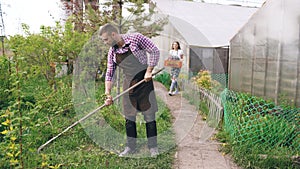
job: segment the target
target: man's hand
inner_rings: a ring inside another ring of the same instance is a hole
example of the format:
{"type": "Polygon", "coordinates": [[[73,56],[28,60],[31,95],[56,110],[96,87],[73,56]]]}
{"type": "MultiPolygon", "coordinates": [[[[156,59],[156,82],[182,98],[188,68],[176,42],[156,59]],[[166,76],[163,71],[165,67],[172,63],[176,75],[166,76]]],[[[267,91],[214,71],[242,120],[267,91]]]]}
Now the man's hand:
{"type": "Polygon", "coordinates": [[[111,95],[107,95],[105,101],[105,105],[108,106],[112,104],[113,104],[113,99],[111,95]]]}
{"type": "Polygon", "coordinates": [[[149,72],[147,70],[144,76],[145,81],[147,82],[151,80],[152,78],[152,72],[149,72]]]}
{"type": "Polygon", "coordinates": [[[145,72],[144,78],[146,82],[150,81],[152,78],[152,70],[155,68],[150,66],[148,68],[147,66],[146,74],[145,72]]]}

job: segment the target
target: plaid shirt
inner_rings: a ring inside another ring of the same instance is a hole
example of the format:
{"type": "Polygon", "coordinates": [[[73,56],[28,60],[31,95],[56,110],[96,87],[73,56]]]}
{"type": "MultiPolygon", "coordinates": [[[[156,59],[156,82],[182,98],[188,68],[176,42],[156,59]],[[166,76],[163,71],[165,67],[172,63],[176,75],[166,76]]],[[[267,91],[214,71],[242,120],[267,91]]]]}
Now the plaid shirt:
{"type": "Polygon", "coordinates": [[[122,54],[128,52],[128,46],[135,57],[136,57],[141,64],[147,64],[152,67],[156,66],[159,60],[159,56],[160,54],[159,50],[151,40],[145,36],[139,33],[135,33],[133,34],[122,34],[121,36],[125,43],[123,47],[122,48],[118,48],[112,47],[109,49],[107,61],[107,68],[105,80],[108,81],[112,81],[114,73],[116,69],[116,54],[122,54]],[[147,53],[151,54],[150,55],[149,58],[147,57],[147,53]]]}

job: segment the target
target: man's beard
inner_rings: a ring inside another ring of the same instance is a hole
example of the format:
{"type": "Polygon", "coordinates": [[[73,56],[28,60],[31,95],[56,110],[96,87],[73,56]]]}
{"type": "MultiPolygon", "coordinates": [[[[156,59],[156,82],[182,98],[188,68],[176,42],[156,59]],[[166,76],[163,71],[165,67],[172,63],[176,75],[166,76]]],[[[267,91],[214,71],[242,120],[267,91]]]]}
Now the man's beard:
{"type": "Polygon", "coordinates": [[[115,41],[114,39],[111,43],[111,46],[115,46],[117,43],[116,39],[115,41]]]}
{"type": "Polygon", "coordinates": [[[115,41],[112,41],[111,46],[116,49],[118,48],[118,46],[117,41],[113,40],[115,41]]]}

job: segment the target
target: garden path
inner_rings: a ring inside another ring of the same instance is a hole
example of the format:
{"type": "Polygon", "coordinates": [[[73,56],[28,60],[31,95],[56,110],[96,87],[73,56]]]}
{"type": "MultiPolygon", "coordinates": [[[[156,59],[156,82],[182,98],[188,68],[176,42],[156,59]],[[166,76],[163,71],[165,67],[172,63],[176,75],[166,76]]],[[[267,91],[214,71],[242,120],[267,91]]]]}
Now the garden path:
{"type": "Polygon", "coordinates": [[[195,107],[179,94],[175,96],[169,96],[166,88],[160,83],[155,81],[155,87],[156,95],[160,97],[166,104],[172,113],[174,118],[173,125],[174,130],[176,134],[176,139],[177,149],[175,155],[175,161],[172,168],[177,169],[240,169],[227,155],[223,155],[218,149],[220,148],[221,144],[215,140],[209,139],[204,139],[200,138],[201,132],[205,127],[205,123],[202,119],[201,115],[197,112],[195,107]]]}

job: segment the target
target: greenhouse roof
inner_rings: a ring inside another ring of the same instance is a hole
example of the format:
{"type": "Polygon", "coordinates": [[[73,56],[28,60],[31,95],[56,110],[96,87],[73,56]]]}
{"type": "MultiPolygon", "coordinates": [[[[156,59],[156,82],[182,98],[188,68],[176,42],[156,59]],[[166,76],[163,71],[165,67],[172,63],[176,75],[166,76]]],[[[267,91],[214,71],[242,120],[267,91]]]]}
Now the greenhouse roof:
{"type": "Polygon", "coordinates": [[[196,2],[189,1],[171,0],[151,0],[156,4],[158,9],[161,13],[169,16],[171,23],[179,32],[185,39],[189,45],[197,46],[216,47],[225,46],[229,46],[230,40],[242,27],[259,8],[254,8],[237,6],[216,4],[196,2]]]}

